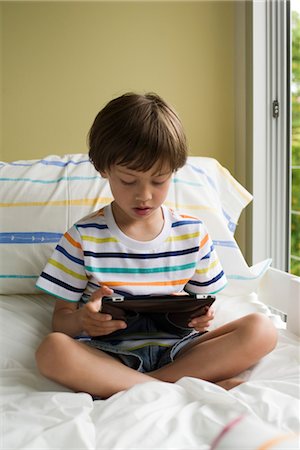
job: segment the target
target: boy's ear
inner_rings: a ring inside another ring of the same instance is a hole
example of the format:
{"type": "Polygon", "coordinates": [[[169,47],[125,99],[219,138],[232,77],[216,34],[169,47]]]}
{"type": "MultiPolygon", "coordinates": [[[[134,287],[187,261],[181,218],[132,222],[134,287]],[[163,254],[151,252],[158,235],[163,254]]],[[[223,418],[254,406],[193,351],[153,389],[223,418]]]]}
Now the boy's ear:
{"type": "Polygon", "coordinates": [[[102,178],[107,178],[107,171],[100,170],[99,172],[102,178]]]}

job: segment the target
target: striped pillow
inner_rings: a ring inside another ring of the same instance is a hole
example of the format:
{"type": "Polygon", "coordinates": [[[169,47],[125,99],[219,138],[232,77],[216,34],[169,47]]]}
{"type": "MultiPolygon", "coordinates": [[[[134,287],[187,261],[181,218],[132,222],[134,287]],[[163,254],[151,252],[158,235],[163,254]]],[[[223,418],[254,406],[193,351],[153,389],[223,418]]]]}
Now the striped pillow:
{"type": "MultiPolygon", "coordinates": [[[[18,161],[11,163],[0,163],[0,248],[1,252],[0,265],[0,293],[5,294],[37,293],[35,282],[63,233],[77,220],[111,201],[112,197],[108,183],[95,171],[86,154],[71,154],[60,157],[51,155],[41,160],[18,161]]],[[[205,222],[212,237],[224,269],[229,280],[227,292],[237,294],[254,290],[260,277],[269,264],[268,260],[252,268],[248,267],[234,239],[233,234],[241,211],[251,200],[251,195],[215,160],[210,158],[190,157],[186,165],[174,175],[169,194],[165,203],[169,207],[199,217],[205,222]]]]}

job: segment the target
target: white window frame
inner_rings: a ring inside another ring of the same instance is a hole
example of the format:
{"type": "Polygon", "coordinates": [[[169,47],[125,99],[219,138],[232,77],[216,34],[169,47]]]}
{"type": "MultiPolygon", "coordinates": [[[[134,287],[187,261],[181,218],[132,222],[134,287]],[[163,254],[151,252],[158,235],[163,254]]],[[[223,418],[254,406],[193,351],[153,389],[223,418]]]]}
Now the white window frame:
{"type": "Polygon", "coordinates": [[[247,52],[250,52],[250,58],[247,58],[246,70],[250,78],[247,83],[247,119],[246,123],[247,143],[247,187],[254,197],[251,209],[247,216],[247,222],[251,224],[247,229],[247,260],[252,264],[271,257],[273,267],[286,271],[289,269],[290,223],[290,115],[289,80],[290,61],[289,50],[289,0],[252,0],[247,7],[247,19],[248,31],[251,26],[251,37],[247,45],[247,52]],[[279,103],[279,118],[273,118],[273,103],[276,99],[279,103]]]}

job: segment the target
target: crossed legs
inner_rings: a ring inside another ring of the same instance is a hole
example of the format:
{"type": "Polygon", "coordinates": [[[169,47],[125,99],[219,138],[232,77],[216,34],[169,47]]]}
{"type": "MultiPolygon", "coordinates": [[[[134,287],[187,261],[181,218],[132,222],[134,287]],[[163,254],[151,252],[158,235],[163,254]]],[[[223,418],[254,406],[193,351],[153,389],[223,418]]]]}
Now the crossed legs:
{"type": "Polygon", "coordinates": [[[271,322],[266,316],[259,314],[251,314],[231,322],[203,335],[182,349],[176,358],[174,362],[150,373],[150,375],[162,381],[174,382],[184,376],[190,376],[206,380],[230,388],[241,382],[237,378],[233,378],[256,363],[276,346],[277,338],[277,331],[271,322]]]}
{"type": "Polygon", "coordinates": [[[42,374],[47,377],[77,392],[85,392],[106,398],[117,392],[128,389],[136,384],[149,381],[154,381],[154,379],[147,375],[136,371],[126,366],[115,358],[100,350],[88,346],[60,332],[55,332],[48,335],[41,344],[36,353],[37,364],[42,374]]]}
{"type": "Polygon", "coordinates": [[[173,362],[148,374],[140,373],[126,366],[116,359],[99,350],[87,346],[62,333],[52,333],[46,337],[36,352],[37,365],[43,375],[75,391],[81,391],[106,398],[121,390],[125,390],[137,384],[157,380],[169,382],[175,382],[184,376],[194,377],[217,383],[227,389],[239,383],[231,379],[253,365],[276,346],[277,332],[270,320],[264,315],[256,313],[241,318],[203,335],[182,349],[173,362]]]}

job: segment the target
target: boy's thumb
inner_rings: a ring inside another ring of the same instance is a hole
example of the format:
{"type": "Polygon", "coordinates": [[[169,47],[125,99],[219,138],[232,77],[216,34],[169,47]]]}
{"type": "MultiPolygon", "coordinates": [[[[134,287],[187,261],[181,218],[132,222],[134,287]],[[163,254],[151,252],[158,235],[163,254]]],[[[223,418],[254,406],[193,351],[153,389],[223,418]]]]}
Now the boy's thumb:
{"type": "Polygon", "coordinates": [[[99,312],[101,310],[102,300],[101,302],[101,297],[91,297],[88,303],[89,307],[90,310],[94,312],[99,312]]]}
{"type": "Polygon", "coordinates": [[[89,301],[90,309],[91,311],[95,311],[98,312],[101,310],[102,302],[102,297],[105,295],[111,295],[113,292],[113,290],[112,290],[106,286],[103,286],[103,287],[94,292],[91,296],[89,301]]]}

